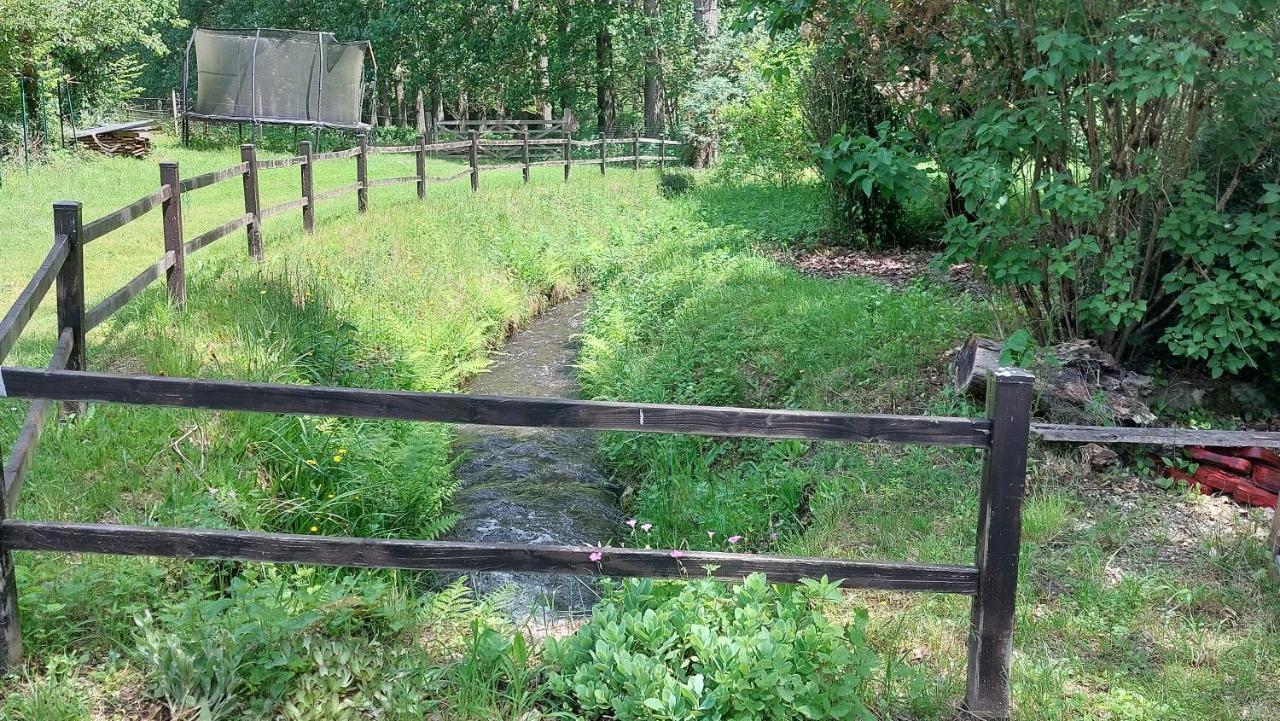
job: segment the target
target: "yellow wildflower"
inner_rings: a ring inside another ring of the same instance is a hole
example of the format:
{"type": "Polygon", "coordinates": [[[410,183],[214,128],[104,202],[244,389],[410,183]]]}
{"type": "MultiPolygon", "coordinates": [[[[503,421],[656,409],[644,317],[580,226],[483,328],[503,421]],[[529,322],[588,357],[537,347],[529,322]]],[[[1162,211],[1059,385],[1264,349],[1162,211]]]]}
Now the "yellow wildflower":
{"type": "Polygon", "coordinates": [[[315,466],[317,462],[313,459],[306,459],[306,464],[310,466],[315,466]]]}
{"type": "Polygon", "coordinates": [[[315,533],[319,531],[318,526],[311,526],[310,529],[310,533],[315,533]]]}
{"type": "Polygon", "coordinates": [[[343,457],[342,455],[334,455],[332,459],[334,463],[339,463],[342,461],[343,457]]]}

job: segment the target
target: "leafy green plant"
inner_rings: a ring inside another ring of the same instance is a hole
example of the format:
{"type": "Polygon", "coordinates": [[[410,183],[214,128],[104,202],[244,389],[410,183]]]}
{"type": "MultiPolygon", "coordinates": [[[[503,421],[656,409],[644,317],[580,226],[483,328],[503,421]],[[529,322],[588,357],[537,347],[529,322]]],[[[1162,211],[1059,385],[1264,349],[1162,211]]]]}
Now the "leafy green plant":
{"type": "Polygon", "coordinates": [[[590,719],[749,720],[758,719],[871,719],[865,704],[865,687],[877,662],[862,633],[865,612],[843,627],[829,621],[819,610],[826,603],[840,598],[836,584],[814,580],[797,587],[772,587],[758,573],[731,587],[705,580],[686,584],[656,584],[650,581],[629,581],[596,608],[592,620],[571,638],[548,642],[544,654],[550,667],[547,689],[560,706],[590,719]]]}
{"type": "Polygon", "coordinates": [[[11,694],[0,700],[0,718],[12,721],[88,721],[90,716],[83,692],[68,679],[57,676],[52,676],[30,682],[26,687],[11,694]]]}

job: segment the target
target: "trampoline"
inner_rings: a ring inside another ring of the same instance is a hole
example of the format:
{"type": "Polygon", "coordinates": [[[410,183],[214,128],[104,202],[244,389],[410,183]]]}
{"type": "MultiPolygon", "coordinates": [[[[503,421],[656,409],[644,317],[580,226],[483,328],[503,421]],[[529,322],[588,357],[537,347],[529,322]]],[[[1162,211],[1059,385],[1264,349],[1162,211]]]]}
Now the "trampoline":
{"type": "Polygon", "coordinates": [[[196,28],[187,44],[183,67],[183,109],[184,139],[189,137],[188,121],[233,122],[354,130],[368,129],[371,124],[363,120],[363,102],[366,89],[366,54],[375,85],[377,68],[370,42],[338,42],[332,33],[273,29],[220,29],[196,28]],[[195,63],[195,97],[192,103],[190,91],[193,50],[195,63]]]}

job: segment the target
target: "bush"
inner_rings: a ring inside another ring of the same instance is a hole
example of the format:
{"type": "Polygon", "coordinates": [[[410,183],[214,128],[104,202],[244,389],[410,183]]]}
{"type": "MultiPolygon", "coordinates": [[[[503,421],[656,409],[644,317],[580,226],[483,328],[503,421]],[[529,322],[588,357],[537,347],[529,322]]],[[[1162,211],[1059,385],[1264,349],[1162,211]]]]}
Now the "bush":
{"type": "Polygon", "coordinates": [[[801,79],[790,67],[807,65],[808,46],[792,42],[784,44],[760,44],[748,52],[748,72],[743,82],[747,87],[745,98],[727,106],[720,112],[724,130],[722,141],[722,162],[717,168],[717,175],[726,180],[750,179],[786,186],[797,183],[814,164],[803,114],[805,91],[801,79]]]}
{"type": "Polygon", "coordinates": [[[548,693],[565,709],[592,719],[749,720],[758,719],[871,719],[864,701],[865,686],[876,663],[863,634],[864,612],[846,627],[833,623],[819,611],[824,603],[841,598],[834,583],[811,581],[796,587],[772,587],[757,573],[736,587],[703,580],[687,584],[657,584],[647,580],[630,581],[596,608],[592,620],[575,635],[562,641],[549,640],[544,655],[550,666],[548,693]]]}

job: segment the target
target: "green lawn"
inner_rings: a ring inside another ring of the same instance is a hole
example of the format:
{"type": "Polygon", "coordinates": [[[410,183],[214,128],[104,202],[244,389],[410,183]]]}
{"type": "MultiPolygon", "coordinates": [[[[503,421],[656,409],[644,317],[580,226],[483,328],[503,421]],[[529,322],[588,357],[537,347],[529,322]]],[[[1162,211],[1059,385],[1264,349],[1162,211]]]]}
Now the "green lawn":
{"type": "MultiPolygon", "coordinates": [[[[664,197],[655,172],[579,170],[566,185],[558,168],[544,168],[524,187],[517,171],[484,175],[477,195],[461,180],[417,202],[412,185],[372,189],[370,213],[358,217],[352,195],[319,207],[316,234],[303,236],[296,214],[267,220],[264,264],[247,260],[243,232],[227,237],[188,261],[189,307],[174,313],[157,284],[89,337],[90,369],[373,387],[451,390],[485,366],[489,350],[548,303],[591,287],[593,299],[580,370],[586,392],[604,399],[903,413],[978,414],[969,401],[944,390],[940,354],[991,321],[985,305],[947,288],[924,284],[897,290],[860,278],[832,281],[807,277],[770,259],[769,247],[820,228],[816,189],[696,186],[684,195],[664,197]]],[[[0,716],[18,721],[137,717],[184,695],[205,699],[210,718],[516,719],[534,705],[563,707],[565,687],[503,627],[457,591],[433,592],[421,574],[40,554],[17,554],[29,667],[0,685],[0,716]]],[[[1037,448],[1027,509],[1013,688],[1018,719],[1266,719],[1280,717],[1280,696],[1270,674],[1280,663],[1277,586],[1265,576],[1260,514],[1238,515],[1202,498],[1160,491],[1123,470],[1087,477],[1067,452],[1037,448]]],[[[447,427],[103,406],[50,428],[24,490],[17,517],[428,539],[448,525],[452,481],[447,427]]],[[[627,514],[655,526],[646,541],[662,547],[723,548],[732,534],[744,550],[933,562],[971,563],[979,455],[971,451],[609,434],[601,443],[602,459],[627,487],[627,514]]],[[[949,719],[962,689],[968,605],[959,597],[846,592],[829,614],[844,621],[868,609],[867,634],[880,662],[862,691],[877,719],[949,719]]],[[[234,164],[236,148],[184,150],[165,142],[149,161],[74,161],[7,175],[0,197],[0,236],[10,253],[0,271],[0,300],[10,303],[50,246],[50,202],[79,198],[88,220],[147,194],[157,184],[156,158],[176,158],[185,176],[234,164]]],[[[155,213],[85,249],[90,301],[102,298],[160,255],[159,217],[155,213]]],[[[231,182],[191,194],[184,207],[188,237],[242,212],[239,185],[231,182]]],[[[52,345],[51,300],[8,363],[42,364],[52,345]]],[[[295,197],[297,170],[266,172],[263,205],[295,197]]],[[[372,178],[412,174],[412,156],[374,156],[372,178]]],[[[0,446],[11,444],[26,408],[11,401],[0,407],[0,446]]],[[[352,160],[319,165],[318,190],[352,181],[352,160]]],[[[457,166],[434,160],[428,172],[444,175],[457,166]]]]}

